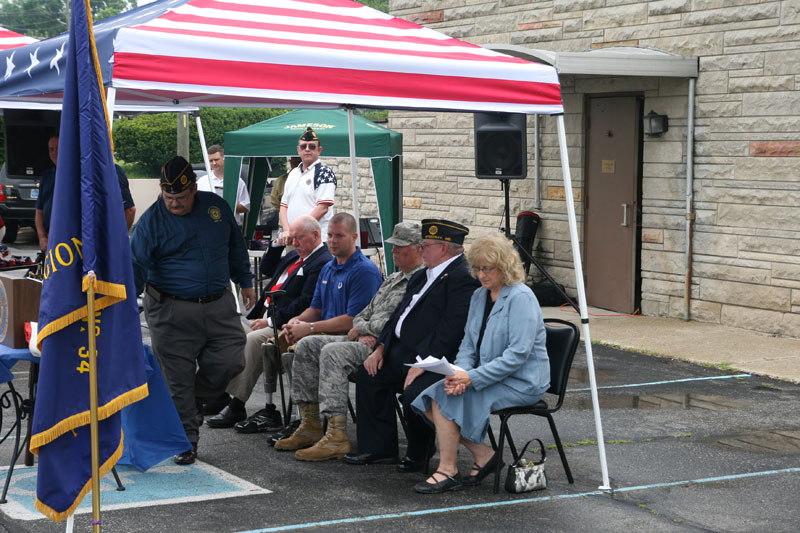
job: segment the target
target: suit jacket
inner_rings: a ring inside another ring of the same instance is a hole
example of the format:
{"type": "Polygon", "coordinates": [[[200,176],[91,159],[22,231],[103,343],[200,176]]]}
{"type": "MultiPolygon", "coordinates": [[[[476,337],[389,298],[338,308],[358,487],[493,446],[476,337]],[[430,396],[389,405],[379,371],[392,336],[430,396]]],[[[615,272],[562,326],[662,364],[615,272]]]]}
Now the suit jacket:
{"type": "MultiPolygon", "coordinates": [[[[332,260],[333,256],[328,250],[327,245],[323,243],[321,247],[308,256],[299,268],[289,275],[280,289],[286,291],[286,295],[279,297],[276,301],[275,317],[272,318],[276,328],[279,329],[291,318],[298,315],[308,307],[312,300],[318,277],[323,266],[332,260]]],[[[275,274],[262,295],[247,318],[250,319],[263,318],[266,294],[271,290],[284,271],[297,260],[298,256],[297,250],[292,250],[284,256],[275,269],[275,274]]]]}
{"type": "Polygon", "coordinates": [[[473,387],[478,391],[499,382],[521,392],[541,396],[549,388],[550,374],[549,361],[546,345],[546,332],[540,307],[533,293],[526,285],[521,283],[503,287],[488,317],[479,353],[475,352],[489,291],[483,288],[476,290],[472,297],[464,336],[457,355],[455,363],[469,373],[473,387]]]}
{"type": "Polygon", "coordinates": [[[415,294],[425,285],[427,268],[414,274],[410,280],[403,298],[394,311],[381,333],[377,343],[384,345],[384,357],[396,361],[413,362],[416,355],[441,357],[445,357],[452,362],[455,358],[464,333],[471,295],[480,284],[477,280],[470,275],[468,263],[462,254],[446,267],[408,314],[402,324],[400,340],[393,335],[397,322],[415,294]]]}

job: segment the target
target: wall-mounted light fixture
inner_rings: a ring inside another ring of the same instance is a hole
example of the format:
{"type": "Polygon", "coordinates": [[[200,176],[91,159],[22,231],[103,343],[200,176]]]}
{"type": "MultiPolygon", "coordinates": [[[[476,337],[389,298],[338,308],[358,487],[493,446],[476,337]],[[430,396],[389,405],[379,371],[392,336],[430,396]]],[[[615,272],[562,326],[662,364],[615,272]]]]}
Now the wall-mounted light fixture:
{"type": "Polygon", "coordinates": [[[668,131],[668,116],[658,114],[651,110],[652,111],[643,117],[643,127],[645,135],[649,137],[657,137],[668,131]]]}

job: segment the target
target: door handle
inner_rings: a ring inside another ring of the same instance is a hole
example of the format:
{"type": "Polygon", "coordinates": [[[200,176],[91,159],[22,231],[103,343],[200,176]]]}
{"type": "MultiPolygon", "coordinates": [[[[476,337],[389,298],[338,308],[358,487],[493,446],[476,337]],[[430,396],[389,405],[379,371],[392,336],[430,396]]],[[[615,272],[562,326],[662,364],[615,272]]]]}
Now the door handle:
{"type": "Polygon", "coordinates": [[[626,203],[621,204],[621,205],[623,209],[623,214],[621,226],[623,227],[627,227],[628,225],[627,218],[628,220],[628,204],[626,203]]]}

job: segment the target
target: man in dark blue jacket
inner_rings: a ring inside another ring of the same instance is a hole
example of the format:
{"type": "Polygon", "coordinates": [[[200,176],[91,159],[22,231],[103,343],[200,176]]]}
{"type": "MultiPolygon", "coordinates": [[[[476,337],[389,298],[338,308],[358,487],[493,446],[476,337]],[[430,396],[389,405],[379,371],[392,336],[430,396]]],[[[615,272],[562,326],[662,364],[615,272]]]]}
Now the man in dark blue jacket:
{"type": "Polygon", "coordinates": [[[235,296],[230,289],[231,280],[240,285],[245,308],[250,309],[256,301],[247,249],[228,203],[214,193],[197,191],[196,176],[187,161],[179,156],[169,160],[162,168],[161,183],[162,195],[145,212],[134,229],[131,241],[132,256],[137,294],[145,291],[143,302],[146,320],[151,332],[152,347],[163,372],[192,449],[174,457],[177,464],[191,464],[196,460],[199,436],[197,403],[217,398],[226,388],[230,380],[244,368],[243,350],[246,338],[236,306],[235,296]]]}
{"type": "Polygon", "coordinates": [[[317,220],[307,215],[301,215],[291,225],[294,250],[285,255],[277,266],[272,279],[248,318],[252,319],[245,349],[245,369],[231,380],[226,392],[232,396],[227,406],[217,415],[206,420],[208,426],[214,428],[233,428],[242,433],[257,433],[277,429],[281,426],[281,417],[272,400],[279,371],[273,358],[262,357],[262,344],[273,337],[274,327],[279,331],[290,318],[298,315],[310,305],[322,267],[334,258],[321,238],[321,229],[317,220]],[[264,374],[264,386],[267,398],[265,407],[247,418],[245,405],[263,370],[264,374]],[[275,300],[275,316],[268,316],[265,299],[266,292],[281,289],[287,293],[275,300]]]}

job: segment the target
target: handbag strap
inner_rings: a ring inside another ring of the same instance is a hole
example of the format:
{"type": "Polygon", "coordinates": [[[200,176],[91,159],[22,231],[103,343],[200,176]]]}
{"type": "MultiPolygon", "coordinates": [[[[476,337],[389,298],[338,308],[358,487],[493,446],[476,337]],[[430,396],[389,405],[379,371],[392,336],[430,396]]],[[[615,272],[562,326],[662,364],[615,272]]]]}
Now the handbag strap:
{"type": "Polygon", "coordinates": [[[519,455],[519,457],[521,460],[527,450],[528,446],[534,441],[538,442],[541,455],[541,460],[537,462],[535,460],[533,464],[536,465],[544,463],[546,459],[546,453],[545,448],[541,440],[536,438],[530,440],[523,446],[522,450],[519,455]]]}

